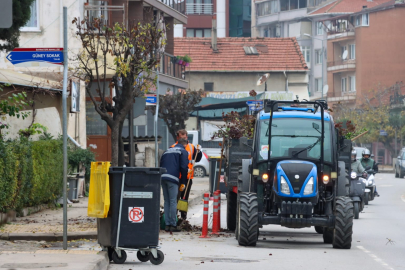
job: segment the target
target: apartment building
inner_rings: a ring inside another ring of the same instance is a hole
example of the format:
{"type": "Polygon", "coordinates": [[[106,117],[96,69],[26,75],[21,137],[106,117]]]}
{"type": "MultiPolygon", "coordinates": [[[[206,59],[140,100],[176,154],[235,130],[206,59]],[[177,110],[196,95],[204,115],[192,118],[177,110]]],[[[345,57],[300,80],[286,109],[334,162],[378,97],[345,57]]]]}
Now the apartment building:
{"type": "Polygon", "coordinates": [[[402,47],[405,42],[402,26],[405,22],[405,2],[392,0],[371,8],[365,6],[361,11],[351,14],[343,15],[331,18],[328,33],[328,45],[327,72],[329,87],[328,100],[332,105],[338,102],[352,106],[363,104],[365,95],[369,97],[370,91],[378,89],[394,89],[394,85],[405,80],[405,52],[402,47]]]}
{"type": "Polygon", "coordinates": [[[327,46],[327,32],[328,18],[344,14],[350,14],[361,10],[364,5],[372,7],[388,1],[386,0],[314,0],[264,0],[266,1],[253,0],[252,5],[252,37],[296,37],[307,62],[309,69],[309,90],[310,99],[314,99],[325,98],[327,87],[327,68],[326,64],[327,46]]]}
{"type": "Polygon", "coordinates": [[[186,0],[186,13],[188,17],[188,23],[184,25],[180,24],[175,26],[175,37],[211,37],[212,20],[215,15],[217,25],[216,25],[218,37],[251,37],[251,0],[186,0]]]}

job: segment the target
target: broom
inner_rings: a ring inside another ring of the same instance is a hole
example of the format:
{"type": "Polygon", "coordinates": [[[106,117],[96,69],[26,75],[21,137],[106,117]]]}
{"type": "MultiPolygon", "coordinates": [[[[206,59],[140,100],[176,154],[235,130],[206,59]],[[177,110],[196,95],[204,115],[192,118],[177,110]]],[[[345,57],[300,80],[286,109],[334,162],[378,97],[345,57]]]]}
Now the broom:
{"type": "MultiPolygon", "coordinates": [[[[188,200],[186,200],[186,196],[190,181],[190,179],[188,179],[187,185],[185,191],[183,199],[180,198],[177,205],[177,210],[185,212],[188,212],[188,200]]],[[[194,159],[193,166],[193,168],[199,151],[197,148],[197,152],[194,159]]]]}

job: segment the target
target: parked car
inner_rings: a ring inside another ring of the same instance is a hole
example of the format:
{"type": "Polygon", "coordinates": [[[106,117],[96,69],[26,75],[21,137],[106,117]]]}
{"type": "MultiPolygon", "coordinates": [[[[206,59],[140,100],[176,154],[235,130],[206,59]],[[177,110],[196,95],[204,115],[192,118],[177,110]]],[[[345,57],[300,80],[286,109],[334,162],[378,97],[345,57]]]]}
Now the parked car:
{"type": "Polygon", "coordinates": [[[208,155],[204,152],[203,151],[203,155],[200,161],[195,163],[194,170],[194,177],[205,177],[209,172],[209,159],[208,155]]]}
{"type": "Polygon", "coordinates": [[[395,173],[395,177],[398,178],[403,178],[405,175],[405,148],[403,148],[400,152],[398,157],[397,158],[395,165],[394,171],[395,173]]]}

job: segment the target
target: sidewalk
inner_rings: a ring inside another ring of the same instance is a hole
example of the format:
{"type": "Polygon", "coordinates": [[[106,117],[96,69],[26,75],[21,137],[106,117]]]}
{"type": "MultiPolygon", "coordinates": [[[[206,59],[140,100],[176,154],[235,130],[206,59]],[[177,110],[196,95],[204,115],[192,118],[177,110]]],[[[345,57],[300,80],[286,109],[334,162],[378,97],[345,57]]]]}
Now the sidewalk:
{"type": "MultiPolygon", "coordinates": [[[[10,241],[19,240],[48,241],[63,241],[63,208],[57,209],[49,209],[24,217],[18,217],[17,220],[9,224],[6,224],[0,227],[0,240],[6,240],[10,241]]],[[[80,198],[80,202],[68,205],[68,240],[89,239],[97,239],[97,228],[96,219],[87,216],[87,208],[88,198],[80,198]]],[[[202,201],[204,192],[208,192],[209,186],[209,180],[206,176],[205,178],[194,178],[192,187],[189,198],[189,205],[192,206],[202,201]]],[[[163,208],[163,196],[161,193],[161,205],[163,208]]]]}

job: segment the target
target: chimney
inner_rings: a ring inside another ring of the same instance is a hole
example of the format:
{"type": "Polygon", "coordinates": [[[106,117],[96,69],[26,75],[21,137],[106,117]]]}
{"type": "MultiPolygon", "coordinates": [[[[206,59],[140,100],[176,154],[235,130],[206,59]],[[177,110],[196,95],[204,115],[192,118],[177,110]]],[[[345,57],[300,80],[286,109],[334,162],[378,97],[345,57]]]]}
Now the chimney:
{"type": "Polygon", "coordinates": [[[213,51],[217,51],[217,30],[216,15],[213,15],[212,24],[212,31],[211,35],[212,39],[211,43],[213,51]]]}
{"type": "Polygon", "coordinates": [[[362,6],[363,9],[367,9],[367,6],[362,6]]]}

